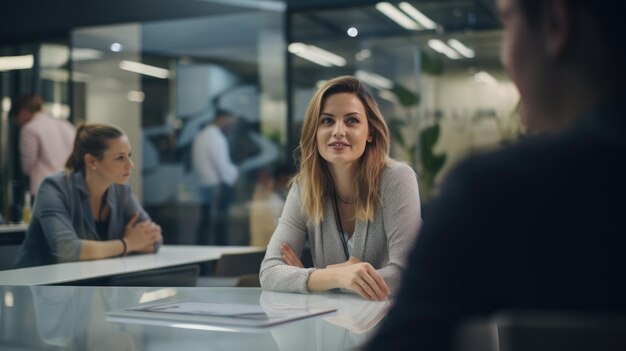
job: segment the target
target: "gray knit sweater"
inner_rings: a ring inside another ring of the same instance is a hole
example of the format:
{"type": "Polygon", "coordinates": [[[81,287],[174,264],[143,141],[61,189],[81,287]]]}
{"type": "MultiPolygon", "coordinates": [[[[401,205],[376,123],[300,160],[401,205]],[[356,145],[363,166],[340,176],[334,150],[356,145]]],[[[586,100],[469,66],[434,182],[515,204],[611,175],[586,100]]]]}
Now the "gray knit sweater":
{"type": "MultiPolygon", "coordinates": [[[[357,220],[353,237],[354,245],[352,255],[363,261],[371,264],[385,280],[393,294],[399,286],[402,273],[405,268],[408,254],[417,236],[421,223],[419,191],[415,173],[408,165],[392,161],[383,172],[381,179],[380,190],[383,203],[371,222],[357,220]]],[[[278,225],[268,245],[265,257],[261,265],[260,274],[261,287],[266,290],[289,292],[307,292],[307,279],[314,268],[299,268],[287,265],[281,260],[280,245],[285,242],[290,245],[296,253],[301,252],[308,237],[315,268],[323,268],[329,265],[344,262],[345,257],[338,231],[332,202],[329,198],[325,204],[323,220],[318,224],[312,223],[301,209],[299,192],[297,183],[290,190],[278,225]]]]}

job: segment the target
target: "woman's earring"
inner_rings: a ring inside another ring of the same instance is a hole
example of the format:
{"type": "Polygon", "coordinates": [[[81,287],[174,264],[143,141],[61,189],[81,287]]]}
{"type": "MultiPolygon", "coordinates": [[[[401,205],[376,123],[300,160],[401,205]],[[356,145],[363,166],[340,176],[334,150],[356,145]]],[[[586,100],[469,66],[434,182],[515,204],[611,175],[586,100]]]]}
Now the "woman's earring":
{"type": "Polygon", "coordinates": [[[366,141],[371,143],[373,139],[370,135],[367,139],[368,140],[366,141]]]}

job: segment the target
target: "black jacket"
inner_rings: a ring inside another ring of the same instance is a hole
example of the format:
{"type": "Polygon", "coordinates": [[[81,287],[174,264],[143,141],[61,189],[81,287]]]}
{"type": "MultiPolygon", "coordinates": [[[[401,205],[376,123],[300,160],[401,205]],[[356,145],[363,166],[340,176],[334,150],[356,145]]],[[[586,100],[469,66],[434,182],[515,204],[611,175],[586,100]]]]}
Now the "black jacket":
{"type": "Polygon", "coordinates": [[[626,177],[624,164],[626,160],[626,122],[622,106],[611,105],[598,108],[581,118],[574,126],[557,134],[527,138],[513,146],[488,154],[472,157],[458,166],[444,182],[440,196],[429,205],[424,214],[424,225],[410,257],[409,267],[404,276],[404,282],[395,303],[372,342],[368,346],[369,350],[395,349],[436,350],[449,350],[453,332],[458,325],[469,317],[486,316],[499,309],[626,310],[626,205],[626,177]]]}

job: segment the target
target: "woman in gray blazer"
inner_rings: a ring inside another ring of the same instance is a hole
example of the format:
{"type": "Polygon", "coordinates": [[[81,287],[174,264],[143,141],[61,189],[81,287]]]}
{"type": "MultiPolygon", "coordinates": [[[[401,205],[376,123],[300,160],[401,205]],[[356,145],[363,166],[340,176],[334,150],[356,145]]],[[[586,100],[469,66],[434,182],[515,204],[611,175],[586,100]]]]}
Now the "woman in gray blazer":
{"type": "Polygon", "coordinates": [[[66,170],[46,177],[39,188],[33,210],[33,215],[24,240],[15,262],[14,267],[24,267],[74,261],[98,259],[125,255],[132,252],[146,253],[155,252],[162,241],[161,228],[152,221],[134,197],[127,183],[134,165],[130,158],[131,154],[130,146],[127,136],[117,128],[101,124],[87,124],[79,127],[76,133],[73,150],[66,163],[66,170]]]}
{"type": "Polygon", "coordinates": [[[402,272],[405,268],[407,256],[421,225],[419,193],[415,172],[408,166],[389,159],[390,132],[376,103],[360,81],[353,77],[345,76],[328,81],[314,95],[306,111],[300,141],[300,169],[294,178],[278,225],[268,245],[266,255],[261,265],[260,280],[263,289],[276,291],[299,292],[323,291],[337,288],[350,290],[367,299],[384,300],[399,287],[402,272]],[[299,255],[308,240],[314,264],[314,268],[304,268],[299,255]]]}

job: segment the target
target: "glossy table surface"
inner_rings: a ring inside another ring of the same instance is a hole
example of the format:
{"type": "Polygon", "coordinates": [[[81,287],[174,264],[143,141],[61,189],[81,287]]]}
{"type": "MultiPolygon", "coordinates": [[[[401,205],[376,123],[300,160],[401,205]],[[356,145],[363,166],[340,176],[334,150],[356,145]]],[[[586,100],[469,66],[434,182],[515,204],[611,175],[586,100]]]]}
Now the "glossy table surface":
{"type": "Polygon", "coordinates": [[[198,246],[176,245],[163,245],[157,254],[146,254],[98,260],[65,263],[2,271],[0,271],[0,285],[41,285],[58,284],[105,277],[122,274],[181,265],[218,260],[223,254],[232,253],[241,253],[262,251],[262,248],[245,246],[198,246]]]}
{"type": "Polygon", "coordinates": [[[2,349],[89,350],[306,350],[345,350],[357,348],[372,337],[380,320],[384,317],[389,307],[390,301],[366,301],[356,295],[346,293],[294,294],[262,291],[258,288],[159,288],[111,287],[34,286],[0,286],[1,301],[0,308],[0,344],[2,349]],[[267,312],[297,308],[337,308],[336,312],[253,330],[225,331],[220,328],[194,324],[160,324],[118,321],[111,319],[107,312],[145,304],[176,302],[189,301],[228,304],[239,303],[259,305],[267,312]]]}

